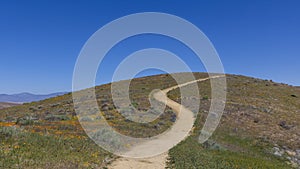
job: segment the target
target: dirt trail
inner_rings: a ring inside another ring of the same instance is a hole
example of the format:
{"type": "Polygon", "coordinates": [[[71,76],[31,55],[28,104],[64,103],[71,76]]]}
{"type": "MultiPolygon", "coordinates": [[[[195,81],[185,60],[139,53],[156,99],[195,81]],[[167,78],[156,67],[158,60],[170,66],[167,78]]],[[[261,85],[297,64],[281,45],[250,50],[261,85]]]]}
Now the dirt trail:
{"type": "MultiPolygon", "coordinates": [[[[153,95],[156,100],[163,102],[177,113],[178,116],[176,121],[168,131],[164,134],[159,136],[155,139],[143,143],[143,144],[133,147],[130,151],[125,154],[125,156],[134,156],[135,154],[139,154],[144,151],[146,156],[167,148],[169,149],[181,141],[182,139],[187,137],[193,127],[193,123],[195,119],[193,113],[182,105],[170,99],[166,96],[168,92],[177,88],[185,86],[194,83],[208,80],[212,78],[218,78],[224,76],[215,76],[210,78],[205,78],[192,81],[165,89],[160,92],[158,92],[153,95]]],[[[158,155],[154,157],[138,159],[130,158],[126,158],[122,157],[113,162],[108,168],[111,169],[164,169],[166,166],[165,162],[166,162],[168,155],[167,151],[165,153],[158,155]]]]}

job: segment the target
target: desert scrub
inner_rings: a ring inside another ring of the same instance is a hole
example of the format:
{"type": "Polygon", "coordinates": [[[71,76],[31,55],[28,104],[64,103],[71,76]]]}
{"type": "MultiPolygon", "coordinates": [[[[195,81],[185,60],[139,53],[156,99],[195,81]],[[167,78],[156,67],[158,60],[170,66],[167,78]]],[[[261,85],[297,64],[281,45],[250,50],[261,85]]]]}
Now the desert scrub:
{"type": "Polygon", "coordinates": [[[10,126],[6,127],[0,127],[0,133],[1,137],[11,137],[16,136],[21,133],[21,129],[16,127],[17,126],[10,126]]]}
{"type": "Polygon", "coordinates": [[[50,114],[51,115],[47,115],[45,118],[45,120],[50,121],[64,121],[72,119],[66,115],[54,115],[50,114]]]}
{"type": "Polygon", "coordinates": [[[19,125],[33,125],[36,119],[30,116],[27,116],[23,117],[21,119],[21,117],[17,119],[16,124],[19,125]]]}

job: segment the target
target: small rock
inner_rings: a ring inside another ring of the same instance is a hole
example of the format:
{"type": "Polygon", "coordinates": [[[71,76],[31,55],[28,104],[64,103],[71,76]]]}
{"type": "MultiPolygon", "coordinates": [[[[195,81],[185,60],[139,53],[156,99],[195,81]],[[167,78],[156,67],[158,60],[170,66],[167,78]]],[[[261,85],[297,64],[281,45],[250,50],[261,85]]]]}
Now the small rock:
{"type": "Polygon", "coordinates": [[[280,157],[283,155],[281,152],[277,151],[273,153],[275,154],[273,155],[280,157]]]}
{"type": "Polygon", "coordinates": [[[286,150],[286,152],[288,155],[293,157],[296,156],[296,152],[290,151],[291,150],[286,150]]]}
{"type": "Polygon", "coordinates": [[[291,129],[293,126],[289,125],[286,124],[286,121],[280,121],[280,123],[278,125],[287,130],[291,129]]]}
{"type": "Polygon", "coordinates": [[[297,97],[297,95],[293,94],[292,93],[291,97],[297,97]]]}
{"type": "Polygon", "coordinates": [[[273,147],[273,149],[276,153],[276,151],[280,151],[281,150],[277,147],[273,147]]]}
{"type": "Polygon", "coordinates": [[[287,146],[283,146],[282,145],[283,149],[287,150],[289,148],[287,146]]]}

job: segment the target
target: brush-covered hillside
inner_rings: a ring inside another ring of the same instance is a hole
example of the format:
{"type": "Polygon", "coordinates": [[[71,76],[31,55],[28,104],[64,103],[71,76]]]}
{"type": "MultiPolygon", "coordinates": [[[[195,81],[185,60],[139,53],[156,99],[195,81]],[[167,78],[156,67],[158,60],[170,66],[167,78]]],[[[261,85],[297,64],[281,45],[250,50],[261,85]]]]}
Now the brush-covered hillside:
{"type": "Polygon", "coordinates": [[[1,102],[0,103],[0,109],[11,107],[19,105],[20,104],[15,103],[1,102]]]}
{"type": "MultiPolygon", "coordinates": [[[[262,80],[243,76],[227,75],[227,100],[225,110],[219,126],[211,138],[203,144],[198,144],[198,136],[210,107],[211,95],[210,81],[198,82],[200,97],[200,109],[191,135],[169,151],[169,157],[166,162],[168,168],[188,169],[193,168],[259,168],[299,168],[300,162],[300,88],[273,82],[269,80],[262,80]]],[[[117,157],[96,145],[85,133],[78,122],[78,118],[75,112],[71,93],[37,102],[28,103],[0,110],[0,168],[105,168],[117,157]]],[[[93,113],[102,113],[110,125],[123,134],[135,137],[148,137],[157,135],[167,130],[176,120],[176,113],[171,109],[167,107],[162,115],[151,123],[135,123],[124,118],[118,111],[132,111],[130,110],[120,110],[113,104],[111,96],[111,83],[95,87],[100,112],[93,113]]],[[[154,89],[164,89],[176,85],[176,81],[169,74],[164,74],[133,79],[130,84],[130,93],[131,105],[140,110],[152,109],[148,97],[154,89]]],[[[168,98],[180,103],[180,89],[175,89],[168,93],[168,98]]],[[[196,79],[204,78],[209,76],[205,73],[194,73],[196,79]]],[[[90,102],[90,97],[83,97],[82,102],[90,102]]],[[[84,121],[92,121],[94,117],[88,117],[84,121]]],[[[176,75],[185,76],[184,72],[176,75]]],[[[183,87],[188,90],[189,86],[183,87]]]]}

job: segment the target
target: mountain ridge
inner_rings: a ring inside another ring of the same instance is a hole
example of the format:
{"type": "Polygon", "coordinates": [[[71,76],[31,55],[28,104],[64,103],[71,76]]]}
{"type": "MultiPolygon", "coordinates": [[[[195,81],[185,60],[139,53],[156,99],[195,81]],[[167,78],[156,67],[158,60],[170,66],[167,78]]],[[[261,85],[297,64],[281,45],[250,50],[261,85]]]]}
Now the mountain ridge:
{"type": "Polygon", "coordinates": [[[0,102],[13,103],[26,103],[30,102],[43,100],[49,98],[58,96],[68,93],[66,92],[58,92],[47,94],[34,94],[27,92],[21,92],[23,93],[11,94],[0,94],[0,102]]]}

